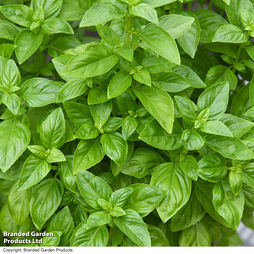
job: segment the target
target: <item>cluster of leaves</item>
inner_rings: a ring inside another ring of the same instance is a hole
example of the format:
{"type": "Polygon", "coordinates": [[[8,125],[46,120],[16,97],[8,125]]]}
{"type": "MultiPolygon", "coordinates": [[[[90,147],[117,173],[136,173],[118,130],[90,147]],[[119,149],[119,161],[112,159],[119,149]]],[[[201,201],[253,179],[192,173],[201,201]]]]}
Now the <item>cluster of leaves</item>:
{"type": "MultiPolygon", "coordinates": [[[[45,237],[41,246],[220,246],[242,244],[236,230],[241,222],[254,230],[254,80],[252,76],[254,69],[254,47],[250,39],[254,36],[254,9],[252,0],[211,0],[208,9],[191,10],[192,1],[160,0],[30,0],[3,0],[0,9],[0,160],[0,227],[2,232],[48,231],[54,233],[54,237],[45,237]],[[101,38],[86,36],[87,32],[97,32],[101,38]],[[182,8],[187,1],[189,11],[182,8]]],[[[18,241],[10,245],[23,246],[24,237],[18,237],[18,241]]],[[[205,0],[199,0],[202,7],[205,0]]],[[[4,237],[0,234],[1,243],[4,237]]]]}

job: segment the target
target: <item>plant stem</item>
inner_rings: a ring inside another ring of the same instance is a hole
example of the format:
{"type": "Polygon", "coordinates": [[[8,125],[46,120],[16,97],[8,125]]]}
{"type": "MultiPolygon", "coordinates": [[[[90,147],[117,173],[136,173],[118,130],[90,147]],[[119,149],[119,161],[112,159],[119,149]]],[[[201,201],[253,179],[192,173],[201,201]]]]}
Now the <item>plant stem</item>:
{"type": "Polygon", "coordinates": [[[208,10],[211,10],[213,2],[211,1],[213,0],[210,0],[208,7],[208,10]]]}
{"type": "Polygon", "coordinates": [[[113,230],[112,226],[111,228],[110,226],[110,231],[109,242],[109,246],[112,246],[113,230]]]}
{"type": "Polygon", "coordinates": [[[188,11],[191,11],[191,9],[193,1],[189,1],[191,2],[188,2],[188,6],[187,7],[188,11]]]}
{"type": "MultiPolygon", "coordinates": [[[[237,62],[238,64],[239,60],[243,46],[243,44],[240,44],[239,49],[238,47],[237,57],[235,61],[236,64],[237,62]]],[[[236,70],[234,66],[233,70],[234,74],[236,70]]]]}
{"type": "MultiPolygon", "coordinates": [[[[129,45],[130,43],[130,32],[131,26],[132,16],[129,14],[127,14],[126,19],[125,25],[126,37],[126,45],[129,45]]],[[[130,6],[128,6],[128,10],[130,11],[130,6]]]]}
{"type": "Polygon", "coordinates": [[[130,33],[131,21],[131,17],[127,17],[127,19],[125,24],[126,38],[126,45],[129,45],[130,43],[130,33]]]}

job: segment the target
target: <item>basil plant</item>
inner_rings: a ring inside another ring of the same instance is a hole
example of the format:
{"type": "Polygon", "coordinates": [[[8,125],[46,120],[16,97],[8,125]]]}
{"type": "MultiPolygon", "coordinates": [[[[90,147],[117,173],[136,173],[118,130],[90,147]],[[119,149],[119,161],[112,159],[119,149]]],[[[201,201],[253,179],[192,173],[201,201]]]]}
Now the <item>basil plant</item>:
{"type": "Polygon", "coordinates": [[[253,76],[254,66],[254,0],[213,0],[207,5],[204,0],[86,0],[2,0],[0,4],[0,234],[0,245],[7,246],[220,246],[242,245],[242,241],[236,231],[241,221],[249,228],[254,229],[254,82],[253,76]]]}

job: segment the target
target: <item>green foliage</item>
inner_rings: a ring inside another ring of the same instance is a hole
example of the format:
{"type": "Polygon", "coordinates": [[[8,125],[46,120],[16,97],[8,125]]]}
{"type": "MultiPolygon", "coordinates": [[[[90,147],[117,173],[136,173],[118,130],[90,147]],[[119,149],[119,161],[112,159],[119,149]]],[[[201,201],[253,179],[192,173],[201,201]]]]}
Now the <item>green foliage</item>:
{"type": "Polygon", "coordinates": [[[252,0],[211,0],[207,10],[203,0],[198,1],[204,8],[191,11],[192,1],[160,0],[43,0],[17,1],[0,2],[0,231],[0,246],[6,240],[6,246],[32,246],[22,240],[33,239],[26,236],[3,236],[4,230],[9,233],[48,232],[54,236],[45,236],[34,246],[225,246],[242,244],[236,232],[241,221],[249,228],[254,229],[254,81],[253,77],[254,67],[254,9],[252,0]]]}

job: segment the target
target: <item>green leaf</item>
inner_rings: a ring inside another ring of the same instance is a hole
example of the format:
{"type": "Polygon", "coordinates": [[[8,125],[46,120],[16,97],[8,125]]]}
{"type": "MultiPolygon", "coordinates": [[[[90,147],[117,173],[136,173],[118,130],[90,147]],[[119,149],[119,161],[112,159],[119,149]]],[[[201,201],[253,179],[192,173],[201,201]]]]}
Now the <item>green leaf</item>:
{"type": "MultiPolygon", "coordinates": [[[[61,36],[55,40],[47,46],[48,52],[48,54],[52,56],[53,57],[57,57],[63,55],[64,51],[75,48],[81,45],[81,42],[76,38],[68,36],[61,36]]],[[[53,58],[52,60],[54,61],[53,58]]]]}
{"type": "Polygon", "coordinates": [[[194,225],[200,221],[203,217],[206,212],[203,208],[201,204],[196,197],[197,196],[193,193],[187,204],[182,207],[171,219],[171,229],[173,232],[183,230],[190,227],[190,226],[194,225]]]}
{"type": "Polygon", "coordinates": [[[81,139],[93,139],[97,137],[98,135],[99,137],[99,130],[93,125],[95,124],[89,123],[84,123],[77,131],[75,134],[75,137],[81,139]]]}
{"type": "Polygon", "coordinates": [[[69,102],[64,102],[63,104],[66,112],[71,121],[78,127],[80,127],[85,123],[92,123],[93,121],[93,119],[88,106],[85,105],[81,103],[69,102]]]}
{"type": "Polygon", "coordinates": [[[188,228],[183,230],[180,237],[179,242],[179,244],[181,247],[186,246],[184,247],[199,246],[211,246],[211,238],[206,228],[202,222],[198,222],[198,223],[188,228]]]}
{"type": "Polygon", "coordinates": [[[61,202],[64,191],[64,188],[62,184],[58,179],[52,178],[51,179],[43,180],[37,187],[33,193],[33,194],[30,201],[30,205],[29,207],[32,220],[37,229],[40,230],[48,219],[51,217],[59,206],[61,202]]]}
{"type": "Polygon", "coordinates": [[[254,57],[254,47],[252,46],[248,47],[246,47],[246,50],[248,54],[251,58],[253,61],[254,57]]]}
{"type": "Polygon", "coordinates": [[[202,131],[206,133],[208,133],[222,136],[233,137],[233,135],[226,125],[223,123],[219,121],[215,120],[216,121],[209,121],[204,124],[200,129],[202,131]]]}
{"type": "Polygon", "coordinates": [[[0,215],[0,225],[2,230],[6,232],[21,232],[26,233],[29,229],[32,223],[30,219],[28,217],[25,221],[24,224],[20,227],[16,224],[10,213],[8,208],[8,204],[6,204],[1,208],[0,215]]]}
{"type": "Polygon", "coordinates": [[[229,83],[227,82],[220,82],[208,88],[199,96],[197,104],[198,109],[198,113],[207,108],[209,108],[209,116],[208,120],[220,120],[226,110],[228,104],[229,90],[229,83]]]}
{"type": "MultiPolygon", "coordinates": [[[[155,8],[158,7],[169,4],[175,1],[176,0],[143,0],[143,2],[148,4],[155,8]]],[[[132,1],[136,1],[140,2],[140,0],[129,0],[132,1]]]]}
{"type": "Polygon", "coordinates": [[[123,71],[120,71],[112,78],[107,89],[107,95],[108,99],[110,99],[116,97],[120,95],[128,89],[132,83],[132,77],[127,73],[123,71]]]}
{"type": "Polygon", "coordinates": [[[245,112],[251,107],[252,99],[252,88],[253,78],[250,83],[242,87],[239,92],[235,95],[233,100],[231,104],[230,111],[231,114],[236,116],[238,117],[245,118],[246,120],[245,112]]]}
{"type": "Polygon", "coordinates": [[[47,227],[47,232],[55,231],[57,230],[62,232],[60,243],[59,245],[62,246],[68,246],[70,242],[70,239],[74,230],[74,224],[73,219],[68,206],[65,206],[61,211],[53,215],[48,222],[47,227]]]}
{"type": "Polygon", "coordinates": [[[29,30],[23,30],[17,34],[15,41],[15,46],[16,44],[17,48],[15,48],[16,57],[17,57],[19,64],[21,64],[27,60],[30,56],[34,54],[41,44],[43,40],[43,34],[40,32],[37,34],[29,30]]]}
{"type": "Polygon", "coordinates": [[[146,57],[142,60],[141,64],[143,68],[141,69],[146,70],[150,73],[158,73],[162,72],[167,71],[176,65],[176,64],[173,63],[164,58],[159,56],[155,56],[151,55],[146,57]]]}
{"type": "Polygon", "coordinates": [[[193,124],[194,123],[196,119],[196,115],[195,104],[188,98],[180,96],[176,96],[174,97],[181,112],[183,117],[184,121],[189,124],[193,124]]]}
{"type": "Polygon", "coordinates": [[[77,227],[73,233],[73,234],[70,241],[70,246],[75,247],[89,247],[87,246],[94,247],[99,247],[106,246],[108,242],[109,238],[109,234],[108,229],[104,226],[89,228],[88,230],[86,223],[86,221],[82,221],[77,227]]]}
{"type": "Polygon", "coordinates": [[[166,32],[161,28],[153,24],[148,24],[145,28],[138,32],[138,34],[142,41],[152,50],[161,56],[170,61],[177,64],[180,64],[180,57],[176,43],[174,39],[166,32]]]}
{"type": "Polygon", "coordinates": [[[84,79],[101,75],[106,73],[114,67],[118,61],[118,56],[114,55],[111,49],[103,45],[99,45],[87,49],[85,52],[75,55],[68,63],[66,67],[62,70],[62,75],[84,79]]]}
{"type": "Polygon", "coordinates": [[[122,57],[129,61],[132,61],[133,59],[134,52],[133,48],[129,45],[122,45],[124,46],[120,46],[119,48],[114,49],[114,53],[116,53],[122,57]]]}
{"type": "Polygon", "coordinates": [[[231,187],[232,191],[235,197],[236,196],[237,196],[241,190],[242,189],[243,181],[241,174],[238,173],[233,171],[230,171],[228,176],[228,180],[231,187]]]}
{"type": "Polygon", "coordinates": [[[232,0],[223,0],[223,2],[224,2],[228,5],[230,5],[230,1],[232,0]]]}
{"type": "Polygon", "coordinates": [[[105,123],[106,123],[109,118],[110,117],[113,105],[111,99],[110,101],[103,103],[94,105],[90,105],[89,108],[92,116],[95,122],[95,126],[99,129],[101,129],[105,123]]]}
{"type": "Polygon", "coordinates": [[[19,191],[28,189],[29,188],[33,186],[43,179],[49,172],[51,168],[51,165],[44,159],[39,158],[33,155],[30,155],[27,159],[23,165],[19,181],[18,187],[19,191]]]}
{"type": "Polygon", "coordinates": [[[21,156],[17,161],[15,164],[15,166],[12,166],[8,171],[4,173],[5,172],[0,171],[0,179],[8,180],[13,181],[19,180],[20,175],[22,166],[24,162],[24,158],[21,158],[24,156],[21,156]]]}
{"type": "Polygon", "coordinates": [[[85,81],[79,79],[75,79],[67,82],[61,89],[58,94],[57,102],[61,102],[69,100],[80,96],[85,93],[88,89],[88,87],[85,81]]]}
{"type": "Polygon", "coordinates": [[[114,132],[120,128],[122,124],[122,118],[118,117],[109,117],[109,118],[105,124],[103,126],[103,130],[106,132],[114,132]]]}
{"type": "Polygon", "coordinates": [[[85,27],[94,26],[98,25],[103,24],[114,19],[120,18],[124,16],[124,13],[115,5],[111,3],[102,2],[91,7],[85,14],[80,24],[80,27],[85,27]]]}
{"type": "Polygon", "coordinates": [[[172,14],[163,16],[159,19],[159,26],[169,33],[174,39],[177,39],[186,33],[190,28],[192,24],[195,20],[193,17],[188,17],[181,15],[175,14],[172,14]]]}
{"type": "Polygon", "coordinates": [[[5,20],[0,19],[0,38],[1,38],[14,41],[16,37],[16,36],[20,31],[21,29],[16,26],[10,22],[5,20]]]}
{"type": "Polygon", "coordinates": [[[110,213],[110,212],[112,209],[112,204],[108,201],[104,199],[99,198],[98,200],[97,198],[97,202],[101,208],[102,209],[108,213],[110,213]]]}
{"type": "Polygon", "coordinates": [[[202,180],[199,179],[196,183],[195,181],[195,187],[194,192],[197,198],[200,202],[209,215],[221,224],[227,227],[230,227],[228,223],[221,217],[215,209],[213,203],[213,195],[212,193],[214,186],[215,185],[206,181],[202,180]]]}
{"type": "Polygon", "coordinates": [[[219,28],[224,25],[228,24],[228,23],[222,16],[215,12],[211,10],[203,9],[197,9],[199,10],[195,10],[194,13],[196,16],[198,18],[201,30],[200,37],[200,42],[204,44],[212,42],[214,35],[219,28]]]}
{"type": "Polygon", "coordinates": [[[140,3],[136,5],[131,7],[129,13],[135,16],[137,16],[143,18],[149,21],[158,25],[159,24],[158,19],[157,13],[155,9],[148,4],[144,3],[140,3]]]}
{"type": "Polygon", "coordinates": [[[90,7],[94,4],[95,1],[94,0],[90,1],[81,1],[79,0],[74,2],[71,0],[64,0],[61,10],[58,16],[60,18],[62,18],[68,21],[72,21],[81,20],[85,13],[88,9],[90,7]]]}
{"type": "Polygon", "coordinates": [[[242,178],[245,183],[254,188],[254,173],[253,171],[254,165],[253,163],[249,163],[242,171],[243,171],[241,175],[242,178]]]}
{"type": "Polygon", "coordinates": [[[114,216],[113,221],[120,230],[126,235],[135,243],[140,246],[144,246],[149,247],[151,246],[151,241],[150,236],[145,224],[142,219],[138,213],[130,209],[127,209],[126,211],[125,209],[126,215],[119,217],[115,217],[114,216]]]}
{"type": "Polygon", "coordinates": [[[127,116],[123,119],[122,126],[122,136],[123,136],[125,140],[129,140],[128,139],[135,131],[138,126],[138,120],[135,118],[129,115],[127,116]]]}
{"type": "Polygon", "coordinates": [[[71,211],[74,222],[75,227],[76,227],[82,222],[86,222],[87,218],[87,214],[86,211],[77,204],[74,204],[70,206],[70,211],[71,211]]]}
{"type": "Polygon", "coordinates": [[[42,6],[39,7],[39,8],[34,11],[32,19],[32,22],[30,26],[30,30],[32,30],[40,26],[43,22],[45,18],[45,14],[42,6]]]}
{"type": "Polygon", "coordinates": [[[224,54],[231,58],[236,58],[237,54],[237,45],[233,44],[223,43],[210,43],[203,45],[210,50],[212,50],[212,51],[224,54]]]}
{"type": "Polygon", "coordinates": [[[116,132],[112,133],[104,133],[101,137],[100,141],[102,145],[102,147],[106,155],[116,163],[119,167],[123,167],[125,163],[127,157],[128,149],[128,145],[126,141],[121,134],[120,134],[116,132]]]}
{"type": "Polygon", "coordinates": [[[236,138],[213,135],[208,134],[206,138],[206,141],[207,145],[211,147],[211,148],[219,153],[225,157],[228,158],[236,160],[248,160],[253,159],[253,154],[245,145],[242,141],[236,138]]]}
{"type": "Polygon", "coordinates": [[[200,160],[198,162],[198,168],[197,170],[198,176],[207,181],[212,182],[217,182],[224,179],[227,174],[227,169],[226,165],[225,160],[223,157],[218,154],[210,154],[205,156],[200,160]]]}
{"type": "Polygon", "coordinates": [[[21,82],[21,78],[19,70],[15,62],[11,59],[9,60],[8,60],[6,64],[5,63],[0,74],[0,77],[1,85],[4,86],[7,91],[10,92],[12,87],[17,86],[19,86],[21,82]]]}
{"type": "Polygon", "coordinates": [[[189,11],[183,11],[179,12],[179,14],[184,16],[193,18],[195,19],[191,26],[189,30],[180,37],[177,40],[177,41],[185,52],[191,57],[194,58],[194,57],[196,53],[197,47],[199,43],[200,35],[200,25],[198,20],[194,13],[193,13],[189,11]]]}
{"type": "Polygon", "coordinates": [[[232,229],[235,230],[237,229],[241,220],[244,207],[244,196],[242,192],[239,193],[236,197],[234,196],[230,187],[229,183],[224,180],[219,182],[214,186],[213,193],[213,203],[216,210],[229,224],[232,229]]]}
{"type": "MultiPolygon", "coordinates": [[[[1,193],[5,195],[9,195],[11,189],[16,182],[17,181],[11,180],[1,180],[0,183],[0,189],[1,193]]],[[[6,201],[7,197],[6,196],[5,200],[2,201],[6,201]]]]}
{"type": "Polygon", "coordinates": [[[18,191],[18,182],[16,182],[11,189],[8,196],[8,207],[11,215],[15,221],[21,227],[28,216],[30,212],[29,209],[29,204],[30,192],[25,190],[23,191],[18,191]]]}
{"type": "Polygon", "coordinates": [[[241,11],[240,9],[240,13],[241,21],[242,23],[245,28],[245,30],[252,30],[251,28],[253,27],[254,23],[254,18],[253,14],[248,11],[244,9],[242,9],[241,11]]]}
{"type": "Polygon", "coordinates": [[[55,34],[59,33],[70,34],[74,34],[74,32],[71,26],[68,22],[63,19],[59,18],[47,18],[43,23],[41,27],[43,32],[43,33],[48,34],[55,34]]]}
{"type": "Polygon", "coordinates": [[[133,191],[129,196],[126,201],[123,207],[124,210],[129,209],[131,209],[137,212],[141,217],[145,217],[146,216],[154,210],[160,203],[164,197],[165,196],[165,192],[156,187],[144,184],[138,183],[137,184],[133,184],[129,186],[133,189],[133,191]]]}
{"type": "Polygon", "coordinates": [[[0,167],[3,172],[6,172],[22,154],[26,149],[30,141],[30,132],[27,126],[21,122],[16,120],[6,120],[0,123],[0,145],[1,143],[0,152],[0,167]]]}
{"type": "Polygon", "coordinates": [[[224,114],[222,118],[221,117],[221,122],[223,122],[228,128],[235,137],[240,138],[254,126],[254,123],[241,118],[230,114],[224,114]]]}
{"type": "Polygon", "coordinates": [[[242,192],[244,195],[245,202],[245,206],[249,208],[254,209],[253,200],[254,202],[254,188],[251,188],[253,187],[246,185],[248,184],[243,184],[242,191],[242,192]]]}
{"type": "Polygon", "coordinates": [[[116,206],[121,207],[125,204],[126,200],[131,194],[133,192],[133,188],[129,187],[125,187],[127,188],[122,188],[114,192],[113,193],[111,196],[109,202],[113,205],[111,206],[116,206]]]}
{"type": "Polygon", "coordinates": [[[107,89],[105,87],[99,86],[94,86],[89,92],[87,101],[88,103],[88,105],[93,105],[103,103],[108,101],[109,100],[107,96],[107,89]]]}
{"type": "Polygon", "coordinates": [[[79,194],[79,190],[78,188],[76,179],[73,174],[73,156],[66,155],[66,161],[62,162],[59,163],[59,174],[61,181],[65,188],[71,191],[72,192],[79,194]]]}
{"type": "Polygon", "coordinates": [[[87,220],[87,229],[95,227],[99,227],[103,225],[107,224],[111,222],[111,216],[105,212],[104,211],[101,211],[90,214],[90,215],[87,220]]]}
{"type": "Polygon", "coordinates": [[[158,88],[167,92],[168,92],[174,93],[182,91],[191,86],[191,84],[183,77],[179,74],[174,72],[161,72],[156,78],[156,79],[152,81],[152,84],[158,88]]]}
{"type": "Polygon", "coordinates": [[[1,56],[8,60],[11,57],[13,52],[16,47],[16,45],[4,43],[3,42],[0,46],[0,56],[1,56]]]}
{"type": "Polygon", "coordinates": [[[197,181],[198,177],[197,172],[198,166],[196,158],[190,155],[188,155],[184,157],[184,159],[180,161],[180,166],[183,171],[187,176],[196,181],[197,181]]]}
{"type": "Polygon", "coordinates": [[[141,86],[139,87],[135,87],[133,90],[136,95],[148,111],[160,124],[169,134],[172,133],[174,117],[174,107],[173,102],[170,96],[165,92],[160,90],[160,89],[153,87],[141,86]]]}
{"type": "Polygon", "coordinates": [[[157,227],[152,225],[148,225],[148,229],[151,239],[151,246],[160,246],[158,247],[165,246],[170,246],[167,238],[161,229],[157,227]]]}
{"type": "Polygon", "coordinates": [[[205,82],[208,88],[215,84],[221,82],[229,82],[230,91],[231,90],[232,90],[237,86],[238,80],[236,76],[232,70],[226,66],[220,65],[215,65],[209,69],[208,73],[207,73],[205,82]]]}
{"type": "Polygon", "coordinates": [[[201,148],[202,148],[206,141],[204,137],[197,132],[197,131],[189,129],[185,129],[183,133],[182,134],[180,142],[182,143],[185,148],[185,149],[190,150],[197,150],[201,148]]]}
{"type": "Polygon", "coordinates": [[[166,195],[165,197],[157,208],[157,210],[162,221],[165,223],[180,209],[186,204],[190,196],[191,192],[191,179],[186,176],[182,171],[179,165],[170,162],[168,163],[163,163],[160,165],[155,167],[152,176],[150,184],[153,186],[157,187],[162,190],[166,191],[166,195]]]}
{"type": "MultiPolygon", "coordinates": [[[[74,78],[64,75],[62,75],[62,72],[63,70],[66,66],[68,62],[73,56],[74,55],[68,54],[63,54],[65,55],[61,55],[52,59],[52,61],[56,70],[59,75],[63,80],[68,81],[72,80],[74,78]]],[[[59,42],[58,43],[59,45],[59,42]]]]}
{"type": "Polygon", "coordinates": [[[56,148],[52,148],[49,153],[46,160],[47,160],[48,163],[54,163],[59,162],[66,161],[66,159],[64,155],[60,150],[56,148]]]}
{"type": "Polygon", "coordinates": [[[98,32],[102,39],[110,45],[114,46],[118,46],[120,43],[120,38],[118,34],[111,28],[106,26],[100,25],[99,24],[96,28],[98,32]]]}
{"type": "Polygon", "coordinates": [[[74,162],[73,171],[75,175],[78,171],[86,170],[90,168],[100,162],[103,158],[105,154],[100,143],[99,138],[98,139],[86,140],[81,140],[78,145],[74,153],[74,162]]]}
{"type": "Polygon", "coordinates": [[[181,66],[175,66],[172,70],[177,73],[181,75],[184,79],[188,81],[192,87],[197,88],[205,88],[206,86],[206,85],[200,78],[192,69],[187,66],[183,65],[179,65],[181,66]]]}
{"type": "Polygon", "coordinates": [[[62,232],[60,231],[53,231],[48,233],[53,233],[54,236],[53,237],[51,236],[46,236],[42,238],[43,240],[42,239],[42,244],[40,244],[40,247],[52,247],[59,246],[59,245],[61,238],[62,232]]]}
{"type": "Polygon", "coordinates": [[[156,166],[164,162],[163,158],[156,152],[148,148],[143,147],[145,148],[139,148],[134,151],[134,152],[122,168],[121,173],[128,175],[133,176],[137,178],[142,178],[149,174],[153,169],[156,166]]]}
{"type": "Polygon", "coordinates": [[[33,13],[31,9],[28,6],[19,4],[21,5],[5,5],[1,6],[1,11],[5,17],[13,22],[25,27],[29,27],[31,22],[33,13]]]}
{"type": "Polygon", "coordinates": [[[108,184],[101,178],[92,174],[92,173],[85,171],[79,171],[77,175],[77,179],[78,187],[82,195],[90,206],[97,210],[101,210],[101,208],[97,202],[98,199],[102,199],[109,200],[110,196],[112,195],[112,191],[108,184]]]}
{"type": "Polygon", "coordinates": [[[253,211],[249,209],[245,209],[243,212],[242,222],[243,222],[245,226],[251,229],[253,229],[254,227],[254,220],[253,211]]]}
{"type": "Polygon", "coordinates": [[[248,41],[248,36],[238,27],[234,25],[230,24],[228,25],[224,25],[219,28],[216,32],[213,38],[213,42],[218,42],[235,43],[244,43],[248,41]]]}
{"type": "Polygon", "coordinates": [[[2,103],[6,105],[9,110],[15,115],[17,115],[18,112],[21,104],[21,100],[18,95],[14,94],[5,94],[2,98],[2,103]]]}
{"type": "Polygon", "coordinates": [[[124,93],[117,97],[116,97],[115,101],[117,106],[121,112],[127,115],[129,111],[134,111],[136,109],[137,105],[135,98],[132,97],[128,92],[124,92],[124,93]]]}
{"type": "Polygon", "coordinates": [[[209,117],[209,108],[205,108],[207,109],[202,110],[198,115],[196,119],[194,124],[194,128],[198,129],[199,128],[203,126],[207,121],[209,117]]]}
{"type": "Polygon", "coordinates": [[[230,1],[230,4],[225,6],[226,14],[230,23],[235,25],[241,27],[241,10],[244,9],[252,13],[253,13],[253,5],[251,1],[247,0],[242,1],[240,0],[233,0],[235,1],[230,1]]]}
{"type": "Polygon", "coordinates": [[[162,149],[165,150],[175,150],[181,147],[183,145],[180,143],[181,137],[181,127],[176,123],[179,123],[175,121],[173,128],[172,134],[170,134],[164,130],[161,126],[157,121],[153,120],[148,124],[145,127],[142,131],[139,136],[139,139],[156,148],[162,149]]]}
{"type": "Polygon", "coordinates": [[[113,228],[112,244],[112,246],[116,247],[117,246],[118,246],[122,243],[124,236],[124,235],[120,229],[115,226],[113,228]]]}
{"type": "Polygon", "coordinates": [[[47,117],[43,122],[40,127],[40,138],[42,142],[45,147],[50,149],[53,148],[59,148],[64,144],[65,140],[65,121],[63,112],[61,108],[60,107],[56,109],[49,115],[47,117]]]}
{"type": "Polygon", "coordinates": [[[115,206],[115,208],[114,206],[110,212],[110,215],[114,217],[120,217],[127,214],[126,213],[126,212],[121,208],[117,206],[115,206]]]}
{"type": "Polygon", "coordinates": [[[45,0],[32,0],[30,5],[33,11],[35,11],[41,6],[42,6],[45,14],[45,18],[52,17],[54,17],[58,15],[61,9],[63,0],[49,0],[51,1],[45,0]]]}
{"type": "Polygon", "coordinates": [[[134,73],[133,77],[134,79],[142,84],[144,84],[151,87],[151,77],[148,71],[144,70],[139,70],[138,72],[134,73]]]}
{"type": "MultiPolygon", "coordinates": [[[[252,78],[250,82],[249,91],[249,99],[252,106],[253,108],[254,106],[254,97],[252,93],[253,93],[254,89],[254,79],[252,78]]],[[[242,90],[244,89],[240,90],[243,91],[245,94],[246,92],[244,91],[248,89],[246,89],[242,90]]],[[[242,95],[245,97],[245,101],[247,96],[246,95],[242,95]]]]}
{"type": "Polygon", "coordinates": [[[20,88],[19,95],[25,102],[29,107],[42,107],[49,104],[56,102],[57,98],[57,96],[61,88],[60,84],[47,79],[41,78],[33,78],[28,80],[23,83],[22,84],[20,88]]]}

